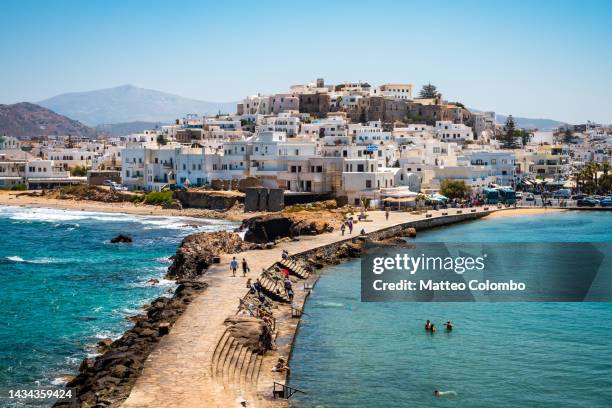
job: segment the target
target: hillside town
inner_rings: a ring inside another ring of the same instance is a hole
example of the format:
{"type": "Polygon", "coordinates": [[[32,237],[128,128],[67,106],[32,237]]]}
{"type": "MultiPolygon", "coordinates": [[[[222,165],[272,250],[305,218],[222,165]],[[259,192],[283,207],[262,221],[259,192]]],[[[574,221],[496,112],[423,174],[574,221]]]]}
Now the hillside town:
{"type": "Polygon", "coordinates": [[[449,181],[461,183],[469,194],[477,195],[492,187],[526,191],[536,189],[579,192],[585,181],[607,175],[612,159],[612,128],[591,123],[550,130],[516,128],[511,117],[504,123],[497,123],[495,112],[472,111],[459,102],[448,102],[431,83],[416,92],[410,83],[373,85],[363,82],[329,85],[321,78],[312,83],[292,86],[283,93],[246,96],[236,107],[236,113],[211,116],[188,114],[174,123],[127,136],[92,139],[65,136],[23,140],[8,135],[0,136],[0,189],[45,189],[84,183],[95,185],[112,184],[113,188],[151,192],[169,189],[235,189],[241,181],[250,180],[250,185],[283,190],[284,197],[298,197],[294,203],[335,197],[350,205],[391,203],[411,205],[419,193],[434,198],[449,181]]]}

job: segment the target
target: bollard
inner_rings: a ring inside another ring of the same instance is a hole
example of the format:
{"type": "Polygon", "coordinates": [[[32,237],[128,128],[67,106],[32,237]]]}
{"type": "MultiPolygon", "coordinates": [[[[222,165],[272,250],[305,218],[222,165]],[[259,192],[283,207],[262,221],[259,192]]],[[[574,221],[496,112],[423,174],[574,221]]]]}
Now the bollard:
{"type": "Polygon", "coordinates": [[[163,322],[159,324],[158,330],[158,334],[161,336],[163,336],[169,334],[169,332],[170,324],[166,322],[163,322]]]}

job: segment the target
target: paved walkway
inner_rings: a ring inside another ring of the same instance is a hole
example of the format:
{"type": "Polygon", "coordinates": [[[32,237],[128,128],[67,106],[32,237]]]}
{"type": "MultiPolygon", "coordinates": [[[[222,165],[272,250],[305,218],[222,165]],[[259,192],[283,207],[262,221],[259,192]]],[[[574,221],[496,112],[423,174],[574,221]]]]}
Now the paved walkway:
{"type": "MultiPolygon", "coordinates": [[[[168,335],[163,338],[146,361],[144,371],[137,381],[129,397],[122,406],[126,408],[153,408],[157,407],[192,408],[218,408],[240,407],[237,398],[242,397],[249,401],[249,407],[259,407],[266,405],[255,394],[255,390],[234,389],[230,386],[225,387],[212,378],[211,369],[213,352],[225,329],[223,322],[227,317],[236,313],[240,298],[246,293],[246,280],[239,269],[238,277],[232,277],[228,265],[232,255],[223,255],[220,264],[211,267],[203,279],[210,285],[202,294],[197,297],[175,324],[168,335]]],[[[248,277],[256,278],[263,268],[267,268],[280,259],[282,249],[287,249],[290,254],[300,252],[348,238],[348,232],[343,238],[339,230],[317,236],[303,236],[300,241],[284,243],[273,249],[267,250],[248,251],[237,255],[237,259],[247,258],[251,271],[248,277]]],[[[391,212],[387,222],[382,211],[369,211],[368,218],[372,221],[355,224],[354,236],[364,227],[367,233],[392,226],[425,218],[425,215],[413,215],[403,212],[391,212]]],[[[440,215],[441,211],[429,211],[434,217],[440,215]]],[[[456,210],[448,210],[448,214],[454,214],[456,210]]]]}

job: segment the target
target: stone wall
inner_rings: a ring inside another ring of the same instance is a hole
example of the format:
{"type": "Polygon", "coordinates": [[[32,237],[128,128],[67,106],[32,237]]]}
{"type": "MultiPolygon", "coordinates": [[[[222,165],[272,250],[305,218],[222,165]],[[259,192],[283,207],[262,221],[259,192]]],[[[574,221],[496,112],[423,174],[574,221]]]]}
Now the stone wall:
{"type": "Polygon", "coordinates": [[[246,189],[246,194],[244,202],[245,206],[245,212],[252,211],[267,211],[274,212],[281,211],[284,207],[284,190],[280,189],[252,187],[246,189]]]}
{"type": "Polygon", "coordinates": [[[215,194],[214,192],[200,191],[176,191],[174,194],[175,198],[179,200],[184,208],[192,208],[207,209],[220,210],[224,211],[229,209],[236,204],[244,201],[244,197],[237,195],[215,194]]]}

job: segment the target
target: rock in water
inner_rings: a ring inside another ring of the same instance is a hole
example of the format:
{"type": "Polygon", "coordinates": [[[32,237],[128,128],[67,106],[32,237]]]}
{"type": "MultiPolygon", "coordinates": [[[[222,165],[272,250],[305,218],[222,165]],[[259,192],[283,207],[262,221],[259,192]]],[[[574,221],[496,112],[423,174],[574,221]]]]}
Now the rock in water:
{"type": "Polygon", "coordinates": [[[111,243],[131,243],[133,242],[132,238],[126,235],[121,234],[115,237],[110,240],[111,243]]]}

